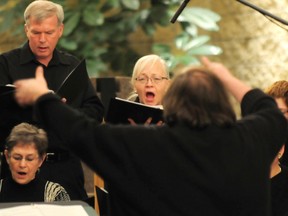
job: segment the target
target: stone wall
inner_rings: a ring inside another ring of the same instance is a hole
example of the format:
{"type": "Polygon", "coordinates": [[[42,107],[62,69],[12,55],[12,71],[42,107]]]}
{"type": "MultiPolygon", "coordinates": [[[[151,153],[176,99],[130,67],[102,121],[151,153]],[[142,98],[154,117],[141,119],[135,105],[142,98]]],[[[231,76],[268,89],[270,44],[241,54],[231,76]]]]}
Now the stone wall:
{"type": "MultiPolygon", "coordinates": [[[[212,58],[223,63],[239,78],[254,87],[258,87],[262,89],[266,88],[276,81],[288,78],[287,68],[286,64],[288,57],[288,35],[286,30],[288,27],[268,19],[257,11],[236,1],[226,0],[192,0],[189,6],[201,6],[209,8],[221,15],[220,28],[220,32],[215,32],[210,34],[212,38],[212,43],[221,47],[225,53],[212,58]]],[[[251,3],[288,21],[288,16],[285,10],[288,5],[288,0],[276,1],[246,0],[251,3]]],[[[240,116],[240,109],[238,104],[232,99],[237,115],[240,116]]]]}
{"type": "MultiPolygon", "coordinates": [[[[253,9],[242,4],[236,1],[226,0],[219,0],[215,1],[209,0],[195,0],[191,2],[191,6],[202,5],[208,7],[222,16],[220,24],[220,31],[211,34],[213,43],[223,48],[224,53],[214,58],[226,64],[235,74],[239,78],[256,87],[265,88],[274,82],[280,79],[287,79],[287,68],[286,64],[288,57],[288,36],[287,31],[271,21],[261,14],[253,9]]],[[[286,10],[288,4],[288,0],[278,1],[274,1],[248,0],[253,4],[283,18],[288,18],[286,10]]],[[[287,29],[288,27],[280,25],[287,29]]]]}

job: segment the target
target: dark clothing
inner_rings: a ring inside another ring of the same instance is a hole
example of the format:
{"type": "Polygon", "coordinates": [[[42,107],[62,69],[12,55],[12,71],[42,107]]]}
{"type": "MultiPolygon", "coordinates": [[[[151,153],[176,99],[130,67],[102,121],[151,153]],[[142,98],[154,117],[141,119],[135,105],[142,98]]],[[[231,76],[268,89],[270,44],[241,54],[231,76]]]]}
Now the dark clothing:
{"type": "MultiPolygon", "coordinates": [[[[280,160],[281,162],[281,164],[286,165],[284,166],[288,167],[288,151],[284,151],[284,153],[280,160]]],[[[287,141],[288,138],[288,136],[285,143],[287,143],[288,140],[287,141]]],[[[287,144],[285,145],[288,146],[287,144]]]]}
{"type": "Polygon", "coordinates": [[[1,179],[0,184],[0,202],[41,202],[66,201],[70,200],[69,196],[65,190],[62,186],[56,183],[44,180],[44,179],[37,177],[27,184],[23,185],[17,183],[10,177],[5,179],[1,179]]]}
{"type": "Polygon", "coordinates": [[[65,105],[53,94],[46,94],[39,98],[35,106],[35,113],[40,122],[51,129],[69,143],[72,150],[89,166],[101,176],[109,186],[109,197],[110,215],[121,216],[139,215],[148,216],[157,215],[166,216],[170,215],[221,216],[265,216],[270,215],[270,181],[269,177],[270,165],[283,144],[285,137],[287,122],[283,115],[278,109],[274,100],[259,90],[251,90],[245,95],[241,104],[242,108],[242,113],[245,117],[229,127],[220,127],[213,125],[200,129],[181,124],[158,126],[140,126],[123,125],[113,126],[106,124],[100,126],[93,121],[65,105]],[[55,119],[59,119],[59,124],[54,124],[55,119]]]}
{"type": "MultiPolygon", "coordinates": [[[[35,71],[37,66],[42,65],[44,69],[44,75],[50,89],[56,91],[69,73],[72,71],[79,62],[75,57],[57,50],[54,50],[53,57],[47,67],[38,62],[29,47],[28,42],[21,48],[16,49],[0,55],[0,85],[10,84],[20,79],[35,77],[35,71]]],[[[76,199],[81,200],[86,199],[87,195],[84,189],[84,177],[82,167],[79,159],[72,155],[72,153],[68,154],[62,139],[58,136],[48,133],[49,144],[48,153],[57,154],[54,158],[55,160],[46,165],[45,161],[41,169],[40,175],[44,178],[48,180],[60,183],[68,192],[72,200],[76,199]]],[[[87,116],[101,122],[104,114],[103,105],[97,96],[94,88],[90,80],[87,78],[87,88],[83,90],[81,94],[73,101],[67,101],[68,104],[82,112],[87,116]]],[[[42,127],[32,116],[32,107],[24,108],[17,107],[16,111],[9,109],[6,110],[7,114],[0,114],[0,131],[5,131],[4,137],[2,133],[1,145],[3,150],[3,144],[5,139],[9,134],[12,127],[22,122],[27,122],[42,127]]],[[[59,120],[55,118],[54,123],[58,124],[59,120]]]]}
{"type": "Polygon", "coordinates": [[[283,216],[288,215],[288,168],[285,166],[281,166],[281,171],[278,175],[274,176],[271,180],[271,191],[272,209],[272,216],[283,216]]]}

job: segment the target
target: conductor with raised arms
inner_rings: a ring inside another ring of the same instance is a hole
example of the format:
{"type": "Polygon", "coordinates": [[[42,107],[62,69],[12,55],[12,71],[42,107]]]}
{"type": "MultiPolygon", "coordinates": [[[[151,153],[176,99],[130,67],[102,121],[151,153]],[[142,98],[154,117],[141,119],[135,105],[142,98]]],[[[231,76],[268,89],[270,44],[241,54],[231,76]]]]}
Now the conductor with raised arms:
{"type": "Polygon", "coordinates": [[[202,58],[203,68],[189,68],[173,78],[172,82],[163,99],[164,117],[166,124],[162,126],[126,125],[115,126],[107,124],[101,125],[63,103],[57,95],[50,93],[41,67],[37,68],[36,78],[14,82],[17,88],[15,98],[21,106],[34,104],[35,115],[45,127],[65,141],[68,147],[101,176],[109,185],[109,205],[110,215],[119,216],[142,215],[148,216],[189,215],[204,216],[208,215],[219,216],[241,216],[245,215],[262,216],[270,215],[270,191],[269,183],[270,165],[284,142],[286,137],[287,121],[276,105],[275,100],[258,89],[253,89],[230,74],[229,70],[219,63],[210,62],[208,58],[202,58]],[[230,92],[241,104],[243,118],[237,121],[226,90],[230,92]]]}

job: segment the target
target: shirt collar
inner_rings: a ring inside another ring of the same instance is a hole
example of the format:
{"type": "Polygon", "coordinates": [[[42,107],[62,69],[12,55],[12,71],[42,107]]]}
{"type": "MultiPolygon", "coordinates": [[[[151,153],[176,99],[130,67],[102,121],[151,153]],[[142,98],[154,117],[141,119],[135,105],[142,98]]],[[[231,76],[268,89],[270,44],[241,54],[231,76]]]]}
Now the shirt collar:
{"type": "MultiPolygon", "coordinates": [[[[35,57],[35,56],[30,48],[29,43],[29,41],[28,41],[22,46],[20,56],[20,65],[25,64],[33,61],[34,62],[38,62],[35,57]]],[[[69,61],[66,59],[61,55],[58,54],[60,53],[56,48],[53,52],[53,56],[48,66],[63,64],[66,65],[70,65],[69,61]]]]}

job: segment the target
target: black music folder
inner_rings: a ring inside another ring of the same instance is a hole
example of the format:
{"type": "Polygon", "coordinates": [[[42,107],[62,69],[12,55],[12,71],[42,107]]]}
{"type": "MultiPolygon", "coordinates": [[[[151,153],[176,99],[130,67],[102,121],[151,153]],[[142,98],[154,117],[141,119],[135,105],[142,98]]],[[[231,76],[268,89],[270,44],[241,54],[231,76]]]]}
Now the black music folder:
{"type": "Polygon", "coordinates": [[[87,88],[87,81],[89,78],[86,66],[86,62],[84,58],[68,75],[57,90],[56,92],[60,97],[65,98],[66,98],[68,104],[76,98],[84,91],[81,90],[87,88]]]}
{"type": "Polygon", "coordinates": [[[1,110],[2,108],[11,106],[11,104],[14,105],[16,104],[14,97],[15,87],[12,85],[3,85],[5,86],[0,86],[0,106],[1,110]]]}
{"type": "Polygon", "coordinates": [[[134,120],[136,124],[141,124],[145,123],[148,118],[152,116],[152,124],[155,124],[160,121],[163,121],[163,109],[158,107],[150,106],[143,104],[115,97],[110,99],[110,103],[109,104],[105,121],[109,123],[116,124],[129,124],[128,118],[130,118],[134,120]]]}
{"type": "Polygon", "coordinates": [[[12,85],[3,85],[5,86],[0,86],[0,151],[3,151],[6,140],[9,134],[11,129],[16,125],[22,122],[31,122],[32,116],[32,108],[30,107],[20,107],[16,102],[14,97],[15,87],[12,85]]]}
{"type": "MultiPolygon", "coordinates": [[[[24,107],[20,107],[16,102],[14,96],[15,86],[11,84],[6,85],[0,85],[0,151],[6,138],[9,134],[11,129],[18,124],[24,122],[35,124],[35,120],[33,117],[33,111],[31,106],[24,107]]],[[[83,88],[87,88],[87,84],[89,77],[87,72],[86,67],[85,59],[83,59],[68,75],[63,81],[59,87],[56,92],[59,96],[67,99],[67,104],[71,104],[75,98],[81,94],[83,88]]]]}
{"type": "MultiPolygon", "coordinates": [[[[79,62],[79,63],[66,77],[56,91],[56,92],[59,96],[67,99],[67,102],[71,101],[79,95],[82,91],[82,89],[87,87],[87,80],[89,79],[88,72],[87,72],[85,59],[84,59],[79,62]]],[[[6,107],[12,104],[15,104],[14,96],[15,86],[11,84],[9,84],[4,86],[0,86],[0,107],[1,109],[3,105],[4,106],[6,107]]]]}

